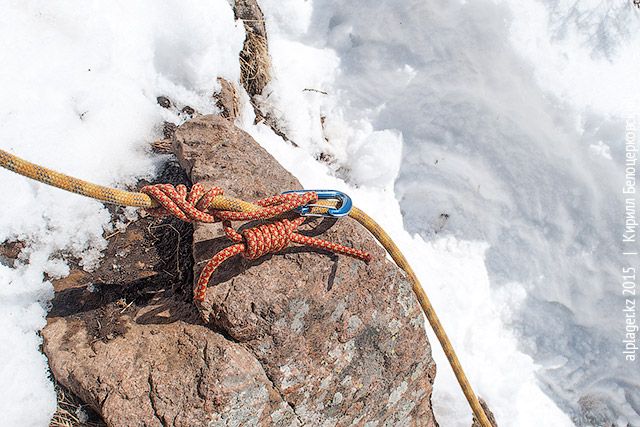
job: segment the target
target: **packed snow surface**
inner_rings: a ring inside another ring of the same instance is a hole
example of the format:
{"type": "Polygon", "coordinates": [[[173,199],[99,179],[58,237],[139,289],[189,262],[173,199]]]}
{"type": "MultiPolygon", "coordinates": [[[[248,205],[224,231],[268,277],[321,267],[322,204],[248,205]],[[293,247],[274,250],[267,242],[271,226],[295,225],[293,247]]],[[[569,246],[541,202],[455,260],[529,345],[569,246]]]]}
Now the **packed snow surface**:
{"type": "MultiPolygon", "coordinates": [[[[625,119],[640,112],[639,16],[630,4],[593,1],[416,1],[261,0],[268,31],[274,78],[257,103],[300,148],[285,142],[262,123],[257,125],[246,95],[242,97],[242,115],[238,122],[309,188],[327,187],[346,191],[393,235],[415,268],[442,319],[476,391],[487,400],[502,426],[640,425],[640,368],[621,357],[622,322],[620,292],[623,163],[625,119]]],[[[102,184],[125,186],[153,173],[162,159],[148,153],[148,143],[157,137],[163,119],[178,123],[184,117],[156,105],[156,96],[169,96],[179,108],[187,104],[204,113],[216,112],[210,96],[217,76],[239,81],[238,53],[244,38],[243,26],[234,22],[232,9],[226,0],[147,2],[7,2],[1,15],[0,66],[0,147],[37,163],[102,184]]],[[[87,270],[96,264],[106,243],[102,234],[112,226],[110,215],[100,203],[56,190],[0,170],[5,209],[0,209],[0,241],[20,241],[28,243],[15,266],[0,257],[0,412],[8,426],[46,426],[55,408],[55,397],[38,337],[52,292],[51,279],[68,273],[67,259],[76,258],[87,270]]],[[[438,367],[433,402],[441,426],[470,426],[471,414],[434,336],[430,336],[438,367]]]]}

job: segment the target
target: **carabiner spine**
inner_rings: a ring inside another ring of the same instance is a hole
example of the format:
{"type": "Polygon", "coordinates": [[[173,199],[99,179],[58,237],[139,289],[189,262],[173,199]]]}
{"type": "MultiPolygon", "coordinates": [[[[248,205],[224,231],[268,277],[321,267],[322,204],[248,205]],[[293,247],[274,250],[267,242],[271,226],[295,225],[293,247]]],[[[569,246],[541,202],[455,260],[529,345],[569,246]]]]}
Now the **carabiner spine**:
{"type": "Polygon", "coordinates": [[[336,207],[329,207],[322,205],[310,204],[297,208],[296,211],[303,216],[327,217],[338,218],[348,215],[352,207],[352,202],[350,197],[344,193],[336,190],[292,190],[281,193],[284,194],[290,193],[303,194],[309,192],[315,192],[318,196],[318,200],[337,200],[340,204],[336,207]],[[328,209],[326,213],[311,213],[311,207],[320,207],[328,209]]]}

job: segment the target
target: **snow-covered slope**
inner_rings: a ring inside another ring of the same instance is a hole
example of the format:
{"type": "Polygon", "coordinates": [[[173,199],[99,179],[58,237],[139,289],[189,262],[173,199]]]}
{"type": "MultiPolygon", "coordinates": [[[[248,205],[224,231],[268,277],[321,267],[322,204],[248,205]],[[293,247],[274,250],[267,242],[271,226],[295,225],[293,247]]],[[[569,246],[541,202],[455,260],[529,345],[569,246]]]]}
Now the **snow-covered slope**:
{"type": "MultiPolygon", "coordinates": [[[[620,281],[623,210],[622,192],[625,115],[640,113],[638,42],[640,38],[638,12],[631,6],[597,2],[464,2],[418,1],[388,2],[315,0],[312,4],[286,3],[266,1],[267,22],[276,39],[275,66],[281,78],[268,98],[276,112],[307,99],[307,114],[282,115],[296,141],[316,155],[329,152],[335,174],[360,187],[385,189],[395,181],[393,173],[383,179],[359,171],[371,163],[381,171],[396,171],[398,139],[403,141],[401,162],[394,189],[406,230],[449,251],[462,240],[485,241],[472,252],[485,261],[486,279],[481,268],[469,282],[441,284],[445,277],[474,269],[445,263],[450,271],[424,268],[422,277],[435,296],[476,383],[506,425],[558,425],[568,423],[541,390],[578,425],[640,424],[640,368],[623,360],[621,342],[624,330],[620,281]],[[324,134],[316,123],[318,115],[324,116],[324,134]],[[311,86],[328,94],[302,92],[311,86]],[[533,418],[524,407],[541,409],[533,418]],[[493,377],[484,382],[481,366],[493,377]],[[480,352],[478,339],[489,343],[480,352]],[[482,298],[469,307],[468,299],[482,298]],[[488,279],[486,292],[479,291],[488,279]]],[[[460,414],[443,413],[456,395],[455,385],[448,382],[444,389],[436,384],[435,402],[445,425],[465,424],[460,414]]]]}
{"type": "MultiPolygon", "coordinates": [[[[638,14],[631,6],[595,1],[469,1],[263,0],[275,77],[261,98],[262,107],[300,148],[294,148],[261,124],[253,125],[253,112],[245,95],[240,124],[309,187],[333,187],[349,192],[358,204],[383,224],[408,254],[443,321],[478,393],[488,401],[502,426],[640,424],[640,368],[621,359],[620,270],[621,187],[625,113],[640,113],[638,40],[640,36],[638,14]]],[[[160,94],[208,113],[215,110],[209,96],[217,75],[238,81],[238,55],[244,35],[226,0],[201,1],[80,3],[11,2],[1,13],[0,66],[0,146],[33,161],[97,182],[124,185],[153,172],[156,160],[145,150],[163,120],[180,121],[179,117],[155,105],[160,94]]],[[[0,263],[0,408],[7,425],[46,425],[56,403],[37,337],[52,290],[47,278],[65,274],[64,256],[79,256],[89,269],[105,245],[101,235],[110,218],[99,203],[43,186],[0,170],[0,187],[12,205],[0,210],[0,240],[24,240],[30,244],[16,269],[0,263]]],[[[433,401],[442,426],[469,426],[471,415],[434,337],[430,336],[439,368],[433,401]]]]}

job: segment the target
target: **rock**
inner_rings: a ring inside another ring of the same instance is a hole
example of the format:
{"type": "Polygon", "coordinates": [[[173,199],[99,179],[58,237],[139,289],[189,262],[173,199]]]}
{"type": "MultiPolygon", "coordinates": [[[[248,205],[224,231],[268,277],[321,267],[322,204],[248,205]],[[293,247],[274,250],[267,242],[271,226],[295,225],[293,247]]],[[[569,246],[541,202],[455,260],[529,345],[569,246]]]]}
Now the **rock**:
{"type": "Polygon", "coordinates": [[[181,112],[186,115],[190,118],[194,116],[196,112],[195,113],[195,109],[190,106],[186,106],[182,108],[181,112]]]}
{"type": "MultiPolygon", "coordinates": [[[[480,398],[479,401],[492,426],[497,427],[498,425],[494,415],[484,400],[480,398]]],[[[476,418],[474,415],[473,420],[472,427],[481,427],[480,423],[476,418]]]]}
{"type": "Polygon", "coordinates": [[[173,123],[165,121],[163,124],[163,128],[162,130],[164,139],[171,140],[177,129],[177,125],[173,123]]]}
{"type": "Polygon", "coordinates": [[[171,154],[172,141],[167,139],[160,139],[162,140],[157,140],[151,143],[151,147],[152,151],[153,151],[160,154],[171,154]]]}
{"type": "MultiPolygon", "coordinates": [[[[429,396],[422,393],[430,389],[429,379],[433,372],[420,309],[404,276],[397,267],[386,260],[384,251],[372,241],[367,231],[353,220],[334,221],[316,221],[316,229],[327,229],[322,238],[368,250],[376,259],[368,265],[358,260],[294,246],[279,254],[255,261],[247,261],[240,257],[228,261],[213,278],[205,303],[211,326],[251,349],[285,399],[307,423],[321,423],[339,413],[340,420],[401,418],[430,411],[429,396]]],[[[179,160],[193,181],[224,188],[227,195],[252,200],[290,189],[300,189],[299,183],[247,134],[220,118],[209,116],[193,121],[179,128],[175,136],[175,148],[179,160]]],[[[197,276],[202,264],[228,243],[219,224],[196,224],[194,231],[194,258],[197,276]]]]}
{"type": "Polygon", "coordinates": [[[12,242],[6,242],[0,243],[0,264],[6,265],[10,267],[14,267],[16,261],[19,257],[21,253],[25,246],[24,242],[18,241],[14,241],[12,242]]]}
{"type": "Polygon", "coordinates": [[[173,135],[178,127],[173,123],[165,121],[163,124],[162,133],[163,131],[163,139],[155,141],[151,143],[151,147],[154,152],[164,154],[172,154],[172,141],[173,135]]]}
{"type": "Polygon", "coordinates": [[[108,426],[202,426],[230,423],[247,423],[253,420],[268,424],[271,414],[277,414],[290,425],[296,420],[292,410],[283,404],[263,369],[252,353],[241,345],[231,342],[201,326],[178,322],[161,325],[129,325],[125,334],[110,341],[93,343],[86,327],[77,321],[55,320],[47,330],[47,354],[56,353],[59,357],[50,357],[52,370],[60,381],[68,384],[93,407],[97,407],[108,426]],[[52,343],[64,343],[67,349],[52,349],[52,343]]]}
{"type": "MultiPolygon", "coordinates": [[[[143,218],[130,225],[126,231],[110,239],[104,263],[92,274],[75,269],[70,276],[55,283],[56,292],[47,327],[43,330],[44,346],[55,379],[92,406],[110,426],[303,425],[363,425],[367,424],[435,426],[430,400],[435,371],[420,309],[403,274],[395,267],[361,227],[350,219],[317,221],[303,232],[315,234],[324,229],[323,238],[370,251],[375,259],[369,263],[297,246],[253,262],[237,257],[227,261],[213,277],[204,302],[209,321],[204,324],[190,300],[193,280],[209,256],[229,244],[216,224],[195,226],[191,237],[189,225],[172,220],[143,218]]],[[[300,187],[299,183],[248,135],[220,116],[200,116],[177,128],[172,146],[192,181],[224,187],[226,194],[250,200],[300,187]]]]}
{"type": "Polygon", "coordinates": [[[164,96],[158,96],[157,99],[156,98],[158,104],[162,107],[168,109],[172,107],[172,103],[170,99],[164,96]]]}
{"type": "Polygon", "coordinates": [[[225,79],[219,77],[217,80],[221,87],[220,91],[213,96],[216,101],[216,105],[221,111],[221,116],[230,120],[233,121],[238,117],[238,99],[236,87],[230,82],[225,79]]]}

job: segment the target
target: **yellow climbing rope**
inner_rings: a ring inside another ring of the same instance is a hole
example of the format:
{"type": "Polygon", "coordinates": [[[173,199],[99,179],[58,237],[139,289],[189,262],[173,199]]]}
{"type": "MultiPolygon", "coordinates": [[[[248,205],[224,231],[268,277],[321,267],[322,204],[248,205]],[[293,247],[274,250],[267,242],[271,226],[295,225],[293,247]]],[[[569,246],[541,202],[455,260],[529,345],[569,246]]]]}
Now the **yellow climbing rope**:
{"type": "MultiPolygon", "coordinates": [[[[348,215],[365,227],[387,251],[398,266],[405,271],[423,311],[440,343],[464,394],[476,418],[482,427],[492,427],[490,422],[473,390],[448,337],[427,295],[423,289],[415,273],[398,247],[380,225],[360,209],[353,207],[348,215]]],[[[72,177],[26,161],[4,150],[0,150],[0,166],[19,174],[58,188],[113,204],[143,208],[155,208],[159,205],[147,194],[121,190],[98,185],[72,177]]],[[[218,210],[249,212],[259,210],[260,206],[238,199],[221,195],[212,199],[211,208],[218,210]]],[[[329,207],[335,207],[336,203],[329,200],[319,200],[316,204],[329,207]]],[[[313,207],[315,211],[319,213],[326,209],[322,207],[313,207]]]]}

